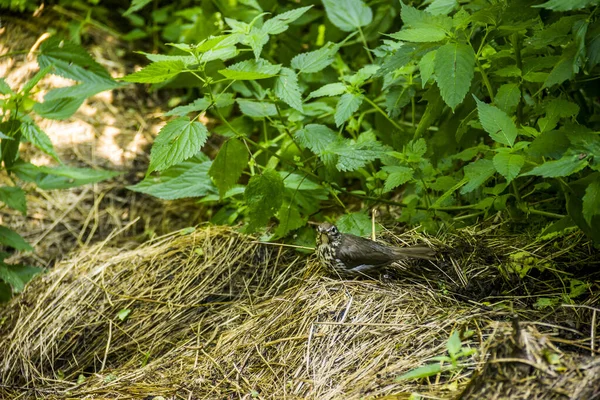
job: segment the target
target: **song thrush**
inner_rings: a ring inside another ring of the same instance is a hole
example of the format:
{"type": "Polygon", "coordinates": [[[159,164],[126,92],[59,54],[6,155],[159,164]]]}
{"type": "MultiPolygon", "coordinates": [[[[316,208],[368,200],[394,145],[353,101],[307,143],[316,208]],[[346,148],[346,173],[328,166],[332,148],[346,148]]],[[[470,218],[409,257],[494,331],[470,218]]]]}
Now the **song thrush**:
{"type": "Polygon", "coordinates": [[[435,253],[431,248],[421,245],[400,248],[381,244],[374,241],[350,234],[340,233],[335,225],[328,223],[323,223],[317,227],[317,254],[322,263],[340,273],[358,273],[373,268],[386,266],[396,261],[408,258],[432,259],[435,253]]]}

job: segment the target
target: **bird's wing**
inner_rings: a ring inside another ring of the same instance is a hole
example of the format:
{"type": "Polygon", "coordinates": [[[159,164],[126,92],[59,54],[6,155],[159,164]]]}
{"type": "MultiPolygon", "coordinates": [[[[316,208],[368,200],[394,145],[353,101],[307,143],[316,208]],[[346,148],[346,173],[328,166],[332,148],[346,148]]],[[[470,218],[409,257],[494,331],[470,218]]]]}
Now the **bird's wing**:
{"type": "Polygon", "coordinates": [[[337,252],[337,258],[344,262],[348,269],[352,269],[359,266],[382,266],[394,261],[394,256],[389,248],[373,241],[349,234],[344,234],[340,245],[337,252]]]}

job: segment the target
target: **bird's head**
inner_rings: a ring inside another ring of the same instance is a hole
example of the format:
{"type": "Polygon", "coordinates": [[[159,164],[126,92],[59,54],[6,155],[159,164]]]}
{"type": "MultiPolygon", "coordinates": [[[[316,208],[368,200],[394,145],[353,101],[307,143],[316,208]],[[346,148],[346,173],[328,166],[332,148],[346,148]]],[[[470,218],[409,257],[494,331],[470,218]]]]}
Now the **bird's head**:
{"type": "Polygon", "coordinates": [[[330,223],[325,222],[325,223],[320,224],[317,228],[318,239],[320,243],[326,244],[328,243],[337,241],[341,235],[336,226],[330,223]]]}

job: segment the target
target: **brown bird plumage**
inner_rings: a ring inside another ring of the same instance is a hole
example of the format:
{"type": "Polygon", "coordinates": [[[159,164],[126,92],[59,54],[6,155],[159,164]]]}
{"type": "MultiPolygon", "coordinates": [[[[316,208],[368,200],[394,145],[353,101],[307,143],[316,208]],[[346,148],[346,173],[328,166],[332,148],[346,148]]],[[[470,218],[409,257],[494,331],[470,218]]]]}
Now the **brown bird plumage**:
{"type": "Polygon", "coordinates": [[[355,235],[340,233],[335,225],[328,223],[323,223],[317,227],[317,253],[322,263],[341,273],[355,273],[374,268],[386,266],[396,261],[408,258],[433,259],[435,252],[429,247],[420,245],[402,248],[384,245],[355,235]]]}

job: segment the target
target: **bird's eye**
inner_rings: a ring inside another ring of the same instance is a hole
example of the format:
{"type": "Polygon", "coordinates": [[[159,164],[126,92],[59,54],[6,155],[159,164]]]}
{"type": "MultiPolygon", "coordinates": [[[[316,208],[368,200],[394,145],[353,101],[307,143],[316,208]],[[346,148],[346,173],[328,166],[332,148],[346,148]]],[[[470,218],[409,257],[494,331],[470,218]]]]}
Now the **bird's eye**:
{"type": "Polygon", "coordinates": [[[332,234],[336,234],[337,233],[337,229],[334,225],[330,230],[332,234]]]}

